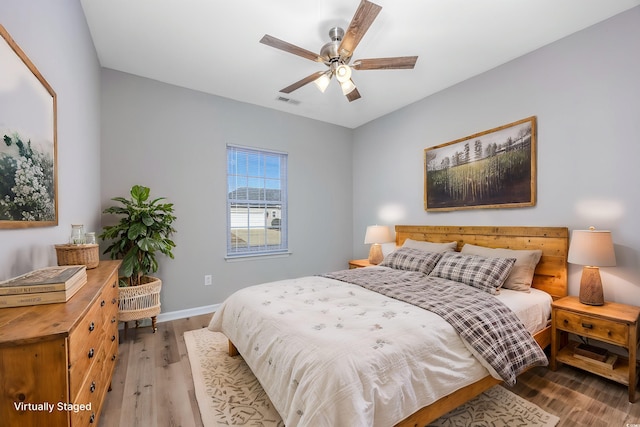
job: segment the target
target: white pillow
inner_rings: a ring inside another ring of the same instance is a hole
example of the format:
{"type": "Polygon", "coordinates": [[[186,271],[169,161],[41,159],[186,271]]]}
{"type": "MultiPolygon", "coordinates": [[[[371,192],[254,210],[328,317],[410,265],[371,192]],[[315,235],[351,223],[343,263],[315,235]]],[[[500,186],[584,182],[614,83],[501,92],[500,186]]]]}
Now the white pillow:
{"type": "Polygon", "coordinates": [[[516,250],[501,248],[491,248],[469,244],[465,244],[462,249],[461,253],[472,255],[477,255],[494,258],[514,258],[517,259],[510,273],[502,288],[529,292],[533,278],[535,269],[542,255],[542,250],[516,250]]]}
{"type": "Polygon", "coordinates": [[[406,239],[402,246],[403,247],[422,250],[422,251],[433,252],[446,252],[455,251],[457,247],[457,243],[456,241],[445,243],[438,243],[422,241],[418,241],[410,239],[406,239]]]}

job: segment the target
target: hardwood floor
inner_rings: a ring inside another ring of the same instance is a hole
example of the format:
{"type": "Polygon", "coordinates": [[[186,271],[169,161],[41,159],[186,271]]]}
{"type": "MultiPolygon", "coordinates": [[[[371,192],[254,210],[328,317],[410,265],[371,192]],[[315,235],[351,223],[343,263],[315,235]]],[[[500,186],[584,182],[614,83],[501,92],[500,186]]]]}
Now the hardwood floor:
{"type": "Polygon", "coordinates": [[[190,366],[183,336],[185,331],[206,327],[211,319],[211,313],[194,317],[159,323],[155,335],[149,327],[134,328],[132,321],[126,337],[121,329],[120,334],[119,357],[112,382],[112,390],[108,393],[99,423],[100,427],[163,427],[167,426],[198,427],[203,426],[194,392],[194,388],[190,366]]]}
{"type": "Polygon", "coordinates": [[[526,372],[519,377],[516,385],[510,390],[522,397],[538,405],[543,409],[560,417],[559,427],[579,426],[600,427],[628,427],[640,425],[640,398],[633,404],[628,401],[628,389],[622,385],[578,369],[563,365],[554,372],[545,367],[539,367],[526,372]]]}
{"type": "MultiPolygon", "coordinates": [[[[153,335],[151,328],[129,329],[127,338],[120,334],[120,356],[112,384],[112,391],[108,394],[100,421],[100,427],[128,427],[203,426],[194,393],[193,381],[183,336],[185,331],[206,327],[211,317],[207,314],[190,318],[158,323],[158,331],[153,335]]],[[[558,427],[588,426],[593,427],[623,427],[640,423],[640,400],[634,404],[629,403],[627,388],[618,384],[570,367],[562,366],[555,373],[546,368],[535,368],[521,375],[516,385],[510,390],[561,418],[558,427]]]]}

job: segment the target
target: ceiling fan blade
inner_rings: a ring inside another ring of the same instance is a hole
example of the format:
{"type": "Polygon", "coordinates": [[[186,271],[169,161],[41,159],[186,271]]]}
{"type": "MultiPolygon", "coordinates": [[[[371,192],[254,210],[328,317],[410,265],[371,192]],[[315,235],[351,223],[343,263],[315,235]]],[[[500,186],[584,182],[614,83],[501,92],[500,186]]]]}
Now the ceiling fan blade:
{"type": "Polygon", "coordinates": [[[347,29],[339,47],[338,52],[343,59],[351,58],[355,49],[375,19],[382,8],[382,7],[366,0],[362,0],[352,19],[352,20],[347,29]]]}
{"type": "Polygon", "coordinates": [[[323,62],[323,59],[317,54],[297,46],[284,41],[272,36],[265,34],[259,42],[264,44],[307,59],[318,62],[323,62]]]}
{"type": "Polygon", "coordinates": [[[280,90],[280,92],[285,93],[290,93],[311,82],[317,79],[325,73],[325,71],[318,71],[294,83],[287,87],[280,90]]]}
{"type": "Polygon", "coordinates": [[[361,59],[353,62],[352,67],[357,70],[395,69],[413,69],[418,58],[417,56],[406,56],[404,57],[376,58],[372,59],[361,59]]]}
{"type": "Polygon", "coordinates": [[[349,101],[350,102],[354,101],[360,98],[361,98],[361,96],[356,87],[355,89],[346,95],[346,96],[349,101]]]}

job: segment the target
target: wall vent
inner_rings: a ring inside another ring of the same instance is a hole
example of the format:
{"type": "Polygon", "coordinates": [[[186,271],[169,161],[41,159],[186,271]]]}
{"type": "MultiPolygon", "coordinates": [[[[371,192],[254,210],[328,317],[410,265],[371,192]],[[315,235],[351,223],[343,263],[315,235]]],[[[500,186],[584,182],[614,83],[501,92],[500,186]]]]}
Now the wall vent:
{"type": "Polygon", "coordinates": [[[285,97],[281,96],[279,96],[275,99],[278,101],[288,103],[294,105],[298,105],[301,103],[300,101],[285,97]]]}

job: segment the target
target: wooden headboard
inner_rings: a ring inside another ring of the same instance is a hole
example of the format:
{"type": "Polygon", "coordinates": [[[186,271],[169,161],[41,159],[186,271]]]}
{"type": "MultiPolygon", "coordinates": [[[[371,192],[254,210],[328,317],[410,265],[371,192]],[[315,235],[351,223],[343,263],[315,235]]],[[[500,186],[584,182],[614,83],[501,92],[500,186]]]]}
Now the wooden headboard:
{"type": "Polygon", "coordinates": [[[407,238],[414,240],[440,243],[445,242],[457,241],[459,251],[465,243],[494,248],[523,249],[542,249],[542,257],[536,268],[532,286],[548,293],[555,299],[567,296],[567,258],[569,243],[569,233],[567,227],[522,227],[502,226],[498,227],[490,226],[437,226],[415,225],[397,225],[395,229],[396,233],[396,245],[401,246],[407,238]]]}

